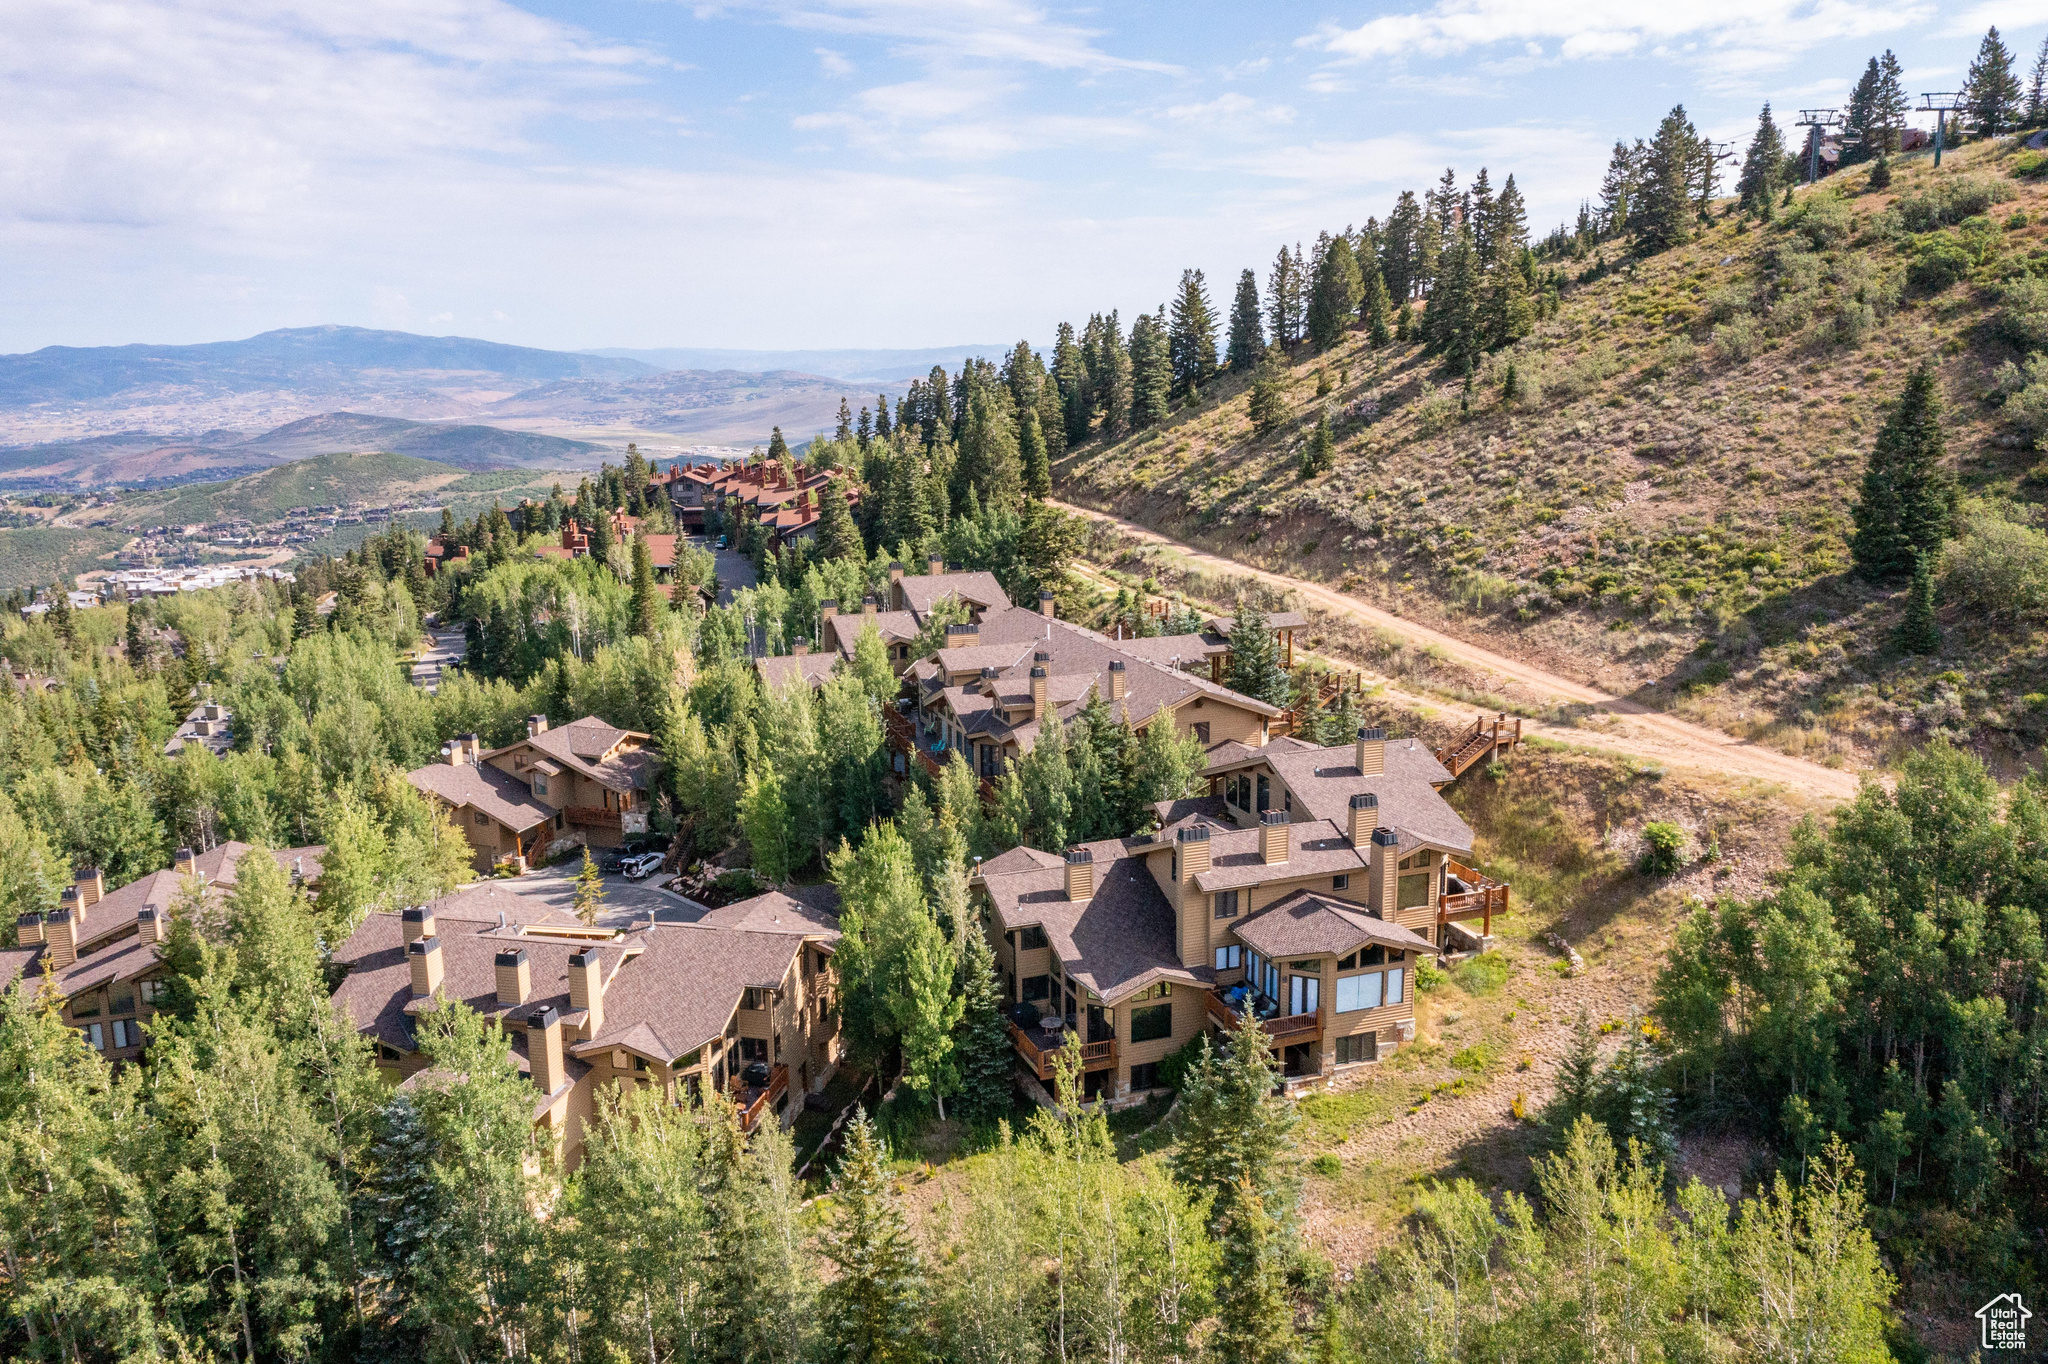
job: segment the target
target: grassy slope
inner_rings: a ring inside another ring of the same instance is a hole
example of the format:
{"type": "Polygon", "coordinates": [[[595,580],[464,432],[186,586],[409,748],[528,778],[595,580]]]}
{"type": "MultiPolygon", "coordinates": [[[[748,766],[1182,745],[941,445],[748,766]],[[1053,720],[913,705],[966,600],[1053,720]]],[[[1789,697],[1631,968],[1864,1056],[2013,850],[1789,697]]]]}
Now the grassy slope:
{"type": "Polygon", "coordinates": [[[1858,225],[1850,244],[1805,267],[1816,283],[1782,298],[1781,231],[1718,223],[1690,245],[1570,287],[1559,314],[1481,372],[1468,416],[1458,414],[1458,383],[1409,346],[1374,354],[1355,336],[1328,354],[1295,358],[1288,427],[1263,441],[1250,433],[1244,379],[1228,377],[1162,429],[1073,451],[1055,471],[1060,493],[1267,567],[1318,578],[1566,672],[1811,756],[1879,758],[1936,723],[1968,732],[1993,753],[2031,750],[2048,732],[2048,717],[2015,699],[2048,690],[2048,665],[2036,634],[1950,618],[1941,657],[1902,659],[1889,645],[1904,600],[1849,579],[1846,537],[1864,455],[1906,368],[1936,356],[1949,400],[1949,441],[1967,490],[2040,503],[2031,457],[2002,444],[1982,392],[1991,369],[2014,353],[1990,334],[1992,274],[2043,248],[2048,191],[2010,177],[2006,153],[1987,145],[1950,156],[1940,172],[2001,176],[2019,196],[1993,210],[2000,225],[2018,208],[2033,222],[1995,230],[1997,256],[1971,281],[1929,298],[1910,294],[1853,346],[1835,340],[1834,315],[1858,275],[1899,281],[1914,243],[1868,230],[1897,196],[1922,192],[1937,176],[1925,155],[1902,160],[1889,192],[1868,193],[1863,170],[1847,172],[1818,192],[1844,193],[1858,225]],[[1728,359],[1711,337],[1735,296],[1775,285],[1779,297],[1753,313],[1765,339],[1752,359],[1728,359]],[[1304,480],[1296,466],[1304,435],[1326,403],[1339,430],[1339,455],[1331,474],[1304,480]],[[1510,359],[1536,393],[1512,408],[1500,401],[1500,378],[1510,359]],[[1347,403],[1374,397],[1383,415],[1371,424],[1343,417],[1347,403]],[[1334,392],[1316,397],[1319,371],[1334,392]]]}
{"type": "Polygon", "coordinates": [[[111,556],[128,537],[116,532],[39,527],[35,528],[0,529],[0,591],[35,585],[46,585],[62,577],[68,580],[86,569],[111,566],[111,556]]]}
{"type": "Polygon", "coordinates": [[[202,484],[127,497],[108,511],[108,520],[122,524],[139,522],[177,524],[208,522],[241,515],[259,524],[279,519],[293,507],[348,503],[357,500],[378,504],[401,498],[443,493],[503,493],[515,502],[537,482],[539,495],[545,495],[547,480],[529,472],[509,470],[473,475],[445,464],[388,453],[326,455],[268,469],[225,483],[202,484]]]}

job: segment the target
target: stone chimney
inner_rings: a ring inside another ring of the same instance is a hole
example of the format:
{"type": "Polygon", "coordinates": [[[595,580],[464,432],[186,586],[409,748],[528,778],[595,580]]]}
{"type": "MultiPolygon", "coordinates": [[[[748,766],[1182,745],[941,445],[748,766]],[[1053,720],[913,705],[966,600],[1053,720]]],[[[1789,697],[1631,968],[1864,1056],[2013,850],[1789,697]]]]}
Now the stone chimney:
{"type": "Polygon", "coordinates": [[[167,937],[168,915],[148,906],[137,911],[137,935],[140,941],[147,943],[160,943],[167,937]]]}
{"type": "Polygon", "coordinates": [[[509,1007],[524,1004],[531,992],[531,973],[527,952],[522,948],[497,951],[494,958],[495,988],[497,1003],[509,1007]]]}
{"type": "Polygon", "coordinates": [[[178,848],[174,860],[174,869],[181,874],[188,875],[196,875],[196,857],[193,849],[188,846],[178,848]]]}
{"type": "Polygon", "coordinates": [[[1065,887],[1067,899],[1072,902],[1083,903],[1092,898],[1095,878],[1091,851],[1085,847],[1076,846],[1065,853],[1065,887]]]}
{"type": "Polygon", "coordinates": [[[1031,719],[1036,720],[1044,718],[1047,713],[1047,674],[1044,666],[1034,666],[1030,671],[1031,719]]]}
{"type": "Polygon", "coordinates": [[[560,1013],[552,1007],[543,1007],[527,1019],[528,1056],[531,1075],[536,1087],[543,1095],[551,1095],[562,1085],[565,1074],[560,1013]]]}
{"type": "Polygon", "coordinates": [[[945,647],[952,648],[976,647],[978,643],[978,624],[971,623],[948,624],[945,633],[945,647]]]}
{"type": "Polygon", "coordinates": [[[548,718],[543,714],[527,716],[526,727],[528,738],[532,739],[548,730],[548,718]]]}
{"type": "Polygon", "coordinates": [[[877,599],[872,593],[864,597],[862,603],[862,615],[871,616],[877,613],[879,604],[877,599]]]}
{"type": "Polygon", "coordinates": [[[1390,827],[1381,826],[1374,829],[1370,837],[1369,866],[1371,907],[1380,918],[1392,920],[1397,907],[1398,837],[1390,827]]]}
{"type": "Polygon", "coordinates": [[[435,994],[441,987],[443,979],[443,960],[438,936],[427,936],[411,942],[406,947],[411,980],[411,992],[414,998],[426,998],[435,994]]]}
{"type": "Polygon", "coordinates": [[[17,919],[17,942],[19,946],[27,947],[46,942],[44,915],[34,912],[19,915],[17,919]]]}
{"type": "Polygon", "coordinates": [[[89,910],[104,897],[104,879],[102,871],[97,867],[80,870],[75,875],[75,885],[79,892],[82,911],[89,910]]]}
{"type": "Polygon", "coordinates": [[[568,965],[569,992],[571,1009],[585,1011],[586,1018],[580,1035],[586,1040],[595,1036],[601,1031],[603,1020],[603,988],[601,960],[593,948],[588,948],[570,958],[568,965]]]}
{"type": "Polygon", "coordinates": [[[430,907],[422,905],[404,908],[401,912],[403,940],[408,945],[416,941],[436,934],[435,917],[430,907]]]}
{"type": "Polygon", "coordinates": [[[1039,598],[1039,609],[1041,614],[1048,618],[1053,618],[1056,614],[1055,598],[1050,591],[1041,591],[1039,598]]]}
{"type": "Polygon", "coordinates": [[[1281,809],[1269,809],[1261,813],[1261,860],[1268,864],[1281,864],[1287,862],[1290,852],[1289,817],[1286,811],[1281,809]]]}
{"type": "Polygon", "coordinates": [[[50,963],[52,971],[60,971],[77,961],[77,913],[70,907],[61,907],[47,919],[45,940],[48,946],[50,963]]]}
{"type": "Polygon", "coordinates": [[[1353,795],[1349,802],[1349,841],[1353,848],[1362,851],[1366,850],[1373,832],[1378,826],[1378,796],[1368,792],[1353,795]]]}
{"type": "Polygon", "coordinates": [[[935,578],[946,571],[946,561],[935,554],[924,561],[924,571],[930,574],[935,578]]]}
{"type": "Polygon", "coordinates": [[[1382,727],[1361,728],[1357,732],[1355,750],[1355,764],[1362,775],[1380,775],[1384,773],[1384,757],[1387,735],[1382,727]]]}
{"type": "Polygon", "coordinates": [[[806,657],[810,651],[810,645],[808,640],[800,638],[792,642],[792,656],[799,657],[806,657]]]}
{"type": "Polygon", "coordinates": [[[905,572],[904,565],[900,562],[893,562],[889,565],[888,574],[889,581],[893,584],[900,582],[905,572]]]}
{"type": "Polygon", "coordinates": [[[1207,824],[1195,824],[1177,830],[1175,835],[1179,859],[1180,880],[1184,882],[1192,880],[1194,876],[1209,869],[1211,860],[1210,829],[1207,824]]]}
{"type": "Polygon", "coordinates": [[[1109,678],[1109,698],[1112,702],[1123,700],[1127,691],[1127,665],[1121,660],[1112,660],[1108,666],[1109,678]]]}
{"type": "Polygon", "coordinates": [[[820,603],[821,620],[828,621],[835,619],[838,613],[838,602],[834,600],[825,600],[820,603]]]}

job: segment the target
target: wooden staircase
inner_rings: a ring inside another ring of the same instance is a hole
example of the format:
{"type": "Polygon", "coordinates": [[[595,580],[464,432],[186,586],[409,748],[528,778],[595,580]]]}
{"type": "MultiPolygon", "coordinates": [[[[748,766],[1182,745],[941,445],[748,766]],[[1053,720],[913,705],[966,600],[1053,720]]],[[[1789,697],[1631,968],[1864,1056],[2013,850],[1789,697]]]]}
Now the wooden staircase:
{"type": "Polygon", "coordinates": [[[1516,717],[1511,721],[1502,713],[1490,718],[1483,715],[1476,718],[1472,726],[1447,745],[1433,750],[1435,757],[1450,773],[1454,780],[1482,760],[1511,749],[1521,743],[1521,717],[1516,717]]]}

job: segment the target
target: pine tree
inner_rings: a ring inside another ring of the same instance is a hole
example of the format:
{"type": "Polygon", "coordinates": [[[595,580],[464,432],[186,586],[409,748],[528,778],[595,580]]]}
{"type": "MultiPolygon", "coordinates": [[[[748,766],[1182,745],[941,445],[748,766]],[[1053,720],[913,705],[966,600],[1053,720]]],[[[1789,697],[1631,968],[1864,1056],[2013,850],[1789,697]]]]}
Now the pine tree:
{"type": "Polygon", "coordinates": [[[1546,1121],[1558,1134],[1568,1130],[1577,1119],[1592,1112],[1598,1093],[1598,1046],[1597,1035],[1587,1015],[1582,1011],[1575,1026],[1572,1043],[1559,1069],[1553,1097],[1545,1115],[1546,1121]]]}
{"type": "Polygon", "coordinates": [[[1877,58],[1872,56],[1852,89],[1844,120],[1844,132],[1849,135],[1842,159],[1844,164],[1851,164],[1868,158],[1880,150],[1873,136],[1873,123],[1882,78],[1877,58]]]}
{"type": "Polygon", "coordinates": [[[1390,297],[1379,262],[1376,258],[1369,261],[1363,272],[1364,288],[1360,306],[1360,311],[1369,344],[1375,348],[1384,347],[1392,337],[1390,325],[1390,297]]]}
{"type": "Polygon", "coordinates": [[[1380,247],[1380,266],[1391,306],[1405,307],[1420,290],[1426,278],[1421,253],[1423,222],[1422,209],[1413,191],[1402,191],[1382,231],[1380,247]]]}
{"type": "Polygon", "coordinates": [[[1638,201],[1631,206],[1630,223],[1640,253],[1652,255],[1690,240],[1694,210],[1688,173],[1700,138],[1688,120],[1683,105],[1676,106],[1664,117],[1645,157],[1638,201]]]}
{"type": "Polygon", "coordinates": [[[770,465],[785,465],[791,461],[791,451],[778,425],[772,428],[771,438],[766,457],[770,465]]]}
{"type": "Polygon", "coordinates": [[[1658,1079],[1656,1059],[1652,1055],[1639,1020],[1630,1020],[1621,1049],[1601,1077],[1594,1110],[1618,1146],[1625,1148],[1630,1141],[1640,1142],[1653,1162],[1668,1163],[1676,1157],[1676,1140],[1672,1125],[1673,1100],[1669,1089],[1658,1079]]]}
{"type": "Polygon", "coordinates": [[[1994,25],[1987,32],[1968,70],[1964,90],[1965,115],[1983,136],[1995,137],[2011,129],[2021,114],[2022,90],[2013,55],[2003,42],[1994,25]]]}
{"type": "Polygon", "coordinates": [[[1246,1179],[1233,1186],[1218,1231],[1220,1254],[1216,1285],[1217,1328],[1210,1341],[1210,1351],[1219,1364],[1293,1364],[1298,1355],[1292,1307],[1286,1292],[1285,1251],[1276,1221],[1246,1179]]]}
{"type": "Polygon", "coordinates": [[[1065,444],[1071,448],[1084,442],[1088,438],[1090,424],[1088,359],[1084,348],[1076,339],[1073,325],[1062,322],[1059,327],[1054,352],[1053,377],[1057,387],[1064,424],[1065,444]]]}
{"type": "Polygon", "coordinates": [[[1859,573],[1876,582],[1896,581],[1910,575],[1922,556],[1937,554],[1950,531],[1954,502],[1953,476],[1947,468],[1939,388],[1931,360],[1916,367],[1877,437],[1867,463],[1854,518],[1851,548],[1859,573]]]}
{"type": "Polygon", "coordinates": [[[2031,128],[2048,122],[2048,36],[2044,38],[2029,76],[2025,110],[2025,124],[2031,128]]]}
{"type": "Polygon", "coordinates": [[[1172,390],[1176,396],[1189,395],[1217,371],[1216,325],[1202,270],[1184,270],[1172,310],[1169,332],[1169,356],[1173,379],[1172,390]]]}
{"type": "Polygon", "coordinates": [[[845,1148],[833,1184],[833,1213],[819,1246],[838,1274],[821,1294],[822,1358],[828,1364],[919,1364],[929,1355],[924,1333],[924,1282],[916,1245],[899,1201],[891,1191],[885,1148],[863,1108],[847,1126],[845,1148]]]}
{"type": "Polygon", "coordinates": [[[1772,212],[1775,196],[1781,185],[1780,178],[1786,155],[1783,138],[1773,118],[1770,105],[1767,101],[1761,111],[1757,129],[1748,147],[1737,183],[1737,192],[1740,205],[1744,210],[1766,216],[1772,212]]]}
{"type": "Polygon", "coordinates": [[[1133,428],[1140,429],[1163,422],[1169,413],[1173,379],[1172,363],[1162,308],[1161,315],[1141,314],[1132,329],[1130,343],[1131,390],[1130,419],[1133,428]]]}
{"type": "Polygon", "coordinates": [[[1268,274],[1266,303],[1272,344],[1283,347],[1292,344],[1295,339],[1291,301],[1298,291],[1299,264],[1283,243],[1268,274]]]}
{"type": "Polygon", "coordinates": [[[643,638],[650,638],[657,632],[664,600],[656,581],[646,536],[636,534],[632,541],[632,605],[633,634],[643,638]]]}
{"type": "Polygon", "coordinates": [[[1469,233],[1461,228],[1443,257],[1422,322],[1423,340],[1430,350],[1442,356],[1453,369],[1461,369],[1477,361],[1482,352],[1480,280],[1476,253],[1469,233]]]}
{"type": "Polygon", "coordinates": [[[1889,188],[1892,182],[1892,164],[1889,154],[1880,154],[1873,164],[1866,183],[1871,190],[1883,190],[1889,188]]]}
{"type": "Polygon", "coordinates": [[[1227,367],[1234,372],[1245,372],[1255,367],[1266,348],[1259,295],[1255,273],[1247,268],[1242,273],[1236,290],[1230,315],[1227,348],[1227,367]]]}
{"type": "Polygon", "coordinates": [[[864,557],[863,545],[848,508],[846,489],[840,478],[832,477],[819,494],[820,503],[816,542],[820,557],[830,560],[864,557]]]}
{"type": "Polygon", "coordinates": [[[1630,229],[1632,213],[1639,170],[1636,155],[1625,141],[1616,140],[1600,189],[1600,220],[1602,236],[1608,238],[1618,237],[1630,229]]]}
{"type": "Polygon", "coordinates": [[[1025,495],[1041,499],[1050,495],[1052,488],[1048,450],[1038,411],[1033,407],[1022,412],[1019,424],[1019,442],[1022,486],[1025,495]]]}
{"type": "Polygon", "coordinates": [[[573,913],[587,927],[594,926],[606,895],[602,873],[592,858],[587,844],[583,849],[583,863],[576,879],[573,900],[573,913]]]}
{"type": "Polygon", "coordinates": [[[1089,359],[1090,389],[1093,410],[1099,415],[1101,434],[1111,437],[1119,436],[1130,429],[1134,379],[1134,356],[1121,336],[1118,312],[1112,310],[1101,322],[1096,353],[1089,359]]]}
{"type": "Polygon", "coordinates": [[[886,440],[892,433],[888,396],[884,393],[877,393],[874,431],[877,439],[886,440]]]}
{"type": "Polygon", "coordinates": [[[1896,154],[1900,145],[1900,134],[1909,117],[1910,101],[1904,84],[1902,67],[1894,53],[1888,49],[1878,58],[1879,80],[1871,111],[1871,126],[1880,154],[1896,154]]]}
{"type": "Polygon", "coordinates": [[[1255,433],[1263,438],[1278,429],[1285,418],[1284,390],[1286,375],[1279,346],[1274,344],[1261,360],[1255,373],[1248,402],[1248,414],[1255,433]]]}
{"type": "Polygon", "coordinates": [[[1012,1103],[1010,1075],[1014,1055],[1004,1022],[1002,984],[995,970],[994,957],[983,933],[970,926],[966,932],[966,956],[960,967],[963,980],[963,1010],[955,1032],[955,1051],[960,1077],[959,1099],[955,1112],[969,1126],[991,1124],[1009,1112],[1012,1103]]]}
{"type": "Polygon", "coordinates": [[[1301,457],[1301,473],[1304,478],[1311,478],[1330,469],[1334,462],[1334,445],[1327,410],[1319,415],[1317,424],[1308,442],[1304,445],[1301,457]]]}
{"type": "Polygon", "coordinates": [[[58,638],[64,645],[69,646],[75,644],[75,625],[74,612],[69,597],[69,583],[65,580],[58,580],[49,590],[50,608],[48,612],[48,620],[58,638]]]}
{"type": "Polygon", "coordinates": [[[1357,313],[1364,286],[1347,237],[1340,234],[1330,238],[1317,260],[1307,318],[1309,338],[1318,350],[1327,350],[1339,341],[1357,313]]]}
{"type": "Polygon", "coordinates": [[[1938,652],[1940,645],[1940,630],[1936,612],[1934,576],[1929,564],[1931,554],[1921,553],[1915,560],[1905,616],[1899,630],[1899,646],[1905,652],[1918,655],[1930,655],[1938,652]]]}
{"type": "Polygon", "coordinates": [[[1275,705],[1285,705],[1288,688],[1288,679],[1279,659],[1279,648],[1263,609],[1248,595],[1239,595],[1229,638],[1229,660],[1225,680],[1227,686],[1241,694],[1275,705]]]}

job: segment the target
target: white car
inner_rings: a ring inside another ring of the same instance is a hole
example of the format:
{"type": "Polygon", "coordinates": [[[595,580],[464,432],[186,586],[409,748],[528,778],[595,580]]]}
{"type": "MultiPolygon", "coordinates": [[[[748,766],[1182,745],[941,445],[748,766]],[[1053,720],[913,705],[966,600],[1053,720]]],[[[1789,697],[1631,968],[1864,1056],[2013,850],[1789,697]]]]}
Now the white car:
{"type": "Polygon", "coordinates": [[[665,859],[665,854],[658,852],[648,852],[624,859],[621,865],[621,872],[630,879],[642,879],[652,874],[660,869],[665,859]]]}

